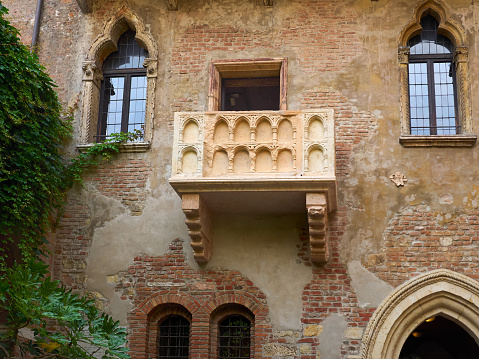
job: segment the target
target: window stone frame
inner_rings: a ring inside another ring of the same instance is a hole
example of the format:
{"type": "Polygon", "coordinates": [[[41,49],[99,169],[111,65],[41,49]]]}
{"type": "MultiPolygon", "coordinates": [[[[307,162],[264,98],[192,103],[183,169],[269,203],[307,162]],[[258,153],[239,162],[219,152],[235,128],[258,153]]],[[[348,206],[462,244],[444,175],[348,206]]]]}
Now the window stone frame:
{"type": "Polygon", "coordinates": [[[445,9],[434,0],[426,0],[416,8],[414,18],[402,32],[399,39],[398,60],[400,79],[400,101],[401,135],[398,141],[405,147],[470,147],[474,145],[477,139],[472,130],[472,114],[468,63],[468,50],[465,31],[448,16],[445,9]],[[461,127],[461,133],[454,135],[411,135],[410,126],[410,106],[408,72],[410,49],[407,45],[408,41],[422,31],[420,20],[427,15],[432,15],[439,22],[438,32],[451,40],[455,47],[453,58],[456,69],[456,77],[457,91],[456,95],[458,106],[458,121],[461,127]]]}
{"type": "Polygon", "coordinates": [[[135,41],[148,51],[149,57],[145,59],[143,66],[146,68],[147,86],[144,131],[144,141],[127,143],[122,146],[122,151],[135,152],[141,152],[149,149],[152,138],[154,114],[155,87],[157,78],[158,56],[157,47],[148,29],[138,16],[131,11],[126,5],[117,10],[105,25],[101,33],[91,45],[83,65],[81,119],[78,149],[83,152],[96,142],[94,138],[98,123],[100,92],[103,75],[101,70],[102,64],[108,55],[117,50],[117,42],[120,36],[129,28],[136,32],[135,41]]]}

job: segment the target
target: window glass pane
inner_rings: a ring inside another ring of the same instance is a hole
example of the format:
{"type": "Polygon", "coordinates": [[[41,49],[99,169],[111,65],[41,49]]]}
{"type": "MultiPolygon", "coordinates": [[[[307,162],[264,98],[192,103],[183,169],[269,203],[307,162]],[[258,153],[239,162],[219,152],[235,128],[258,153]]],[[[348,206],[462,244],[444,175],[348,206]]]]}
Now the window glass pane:
{"type": "Polygon", "coordinates": [[[146,76],[136,76],[131,78],[130,108],[129,109],[128,131],[132,132],[135,130],[142,130],[144,123],[145,112],[146,104],[146,97],[147,81],[146,76]]]}
{"type": "Polygon", "coordinates": [[[440,135],[456,134],[458,131],[456,127],[456,119],[454,97],[453,75],[452,62],[442,62],[440,63],[434,63],[434,83],[436,91],[435,95],[436,115],[437,134],[440,135]]]}
{"type": "Polygon", "coordinates": [[[190,322],[182,316],[176,315],[168,318],[160,323],[158,331],[158,359],[167,359],[171,358],[186,359],[189,357],[190,322]]]}
{"type": "Polygon", "coordinates": [[[108,70],[131,69],[143,68],[143,62],[148,55],[147,51],[139,46],[135,39],[135,32],[130,29],[121,35],[118,41],[118,50],[108,56],[103,65],[103,71],[108,73],[108,70]]]}
{"type": "Polygon", "coordinates": [[[429,98],[427,76],[427,63],[409,63],[409,85],[410,107],[410,118],[411,134],[418,135],[430,135],[429,112],[429,98]]]}
{"type": "Polygon", "coordinates": [[[438,23],[434,17],[430,15],[428,15],[421,20],[421,24],[423,31],[418,35],[409,40],[408,46],[410,46],[410,55],[421,54],[453,54],[453,43],[446,37],[437,33],[438,23]]]}
{"type": "Polygon", "coordinates": [[[244,317],[239,315],[233,315],[226,318],[219,323],[219,339],[218,337],[219,344],[219,359],[233,358],[250,358],[250,348],[251,344],[250,333],[251,322],[244,317]]]}
{"type": "Polygon", "coordinates": [[[109,136],[113,133],[117,133],[121,132],[121,123],[124,87],[125,77],[105,77],[103,85],[103,93],[100,119],[101,117],[99,132],[100,137],[104,138],[109,136]]]}

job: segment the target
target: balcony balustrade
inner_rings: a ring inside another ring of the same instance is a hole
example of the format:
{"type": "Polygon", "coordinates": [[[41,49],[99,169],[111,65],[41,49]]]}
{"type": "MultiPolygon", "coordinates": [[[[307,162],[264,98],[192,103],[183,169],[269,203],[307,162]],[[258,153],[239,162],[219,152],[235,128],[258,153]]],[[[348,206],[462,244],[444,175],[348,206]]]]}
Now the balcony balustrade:
{"type": "Polygon", "coordinates": [[[196,261],[206,263],[211,257],[213,250],[213,231],[212,220],[215,213],[276,214],[308,213],[311,260],[318,265],[329,261],[328,234],[328,214],[336,209],[335,147],[333,110],[221,112],[175,112],[172,172],[170,183],[181,197],[196,261]]]}

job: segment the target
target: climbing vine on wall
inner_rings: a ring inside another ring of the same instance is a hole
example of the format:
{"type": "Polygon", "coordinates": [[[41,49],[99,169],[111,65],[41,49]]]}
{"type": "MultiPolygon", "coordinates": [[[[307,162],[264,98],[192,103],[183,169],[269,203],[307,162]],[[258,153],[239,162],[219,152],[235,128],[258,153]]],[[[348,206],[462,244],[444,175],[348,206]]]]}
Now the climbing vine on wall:
{"type": "Polygon", "coordinates": [[[75,181],[80,182],[83,170],[101,160],[108,160],[119,151],[122,143],[140,138],[141,132],[116,134],[104,142],[93,145],[88,151],[71,158],[65,157],[66,147],[72,136],[72,122],[74,107],[63,113],[55,90],[55,84],[40,64],[37,56],[19,41],[19,33],[6,19],[7,9],[0,4],[0,314],[7,313],[9,330],[0,330],[0,357],[13,357],[12,349],[14,343],[21,351],[20,355],[27,355],[39,358],[94,358],[128,358],[126,343],[126,331],[114,320],[97,309],[93,302],[69,291],[58,282],[48,279],[48,268],[40,259],[39,254],[49,254],[45,249],[46,238],[60,213],[66,192],[75,181]],[[28,328],[32,334],[26,338],[16,334],[23,328],[28,328]]]}

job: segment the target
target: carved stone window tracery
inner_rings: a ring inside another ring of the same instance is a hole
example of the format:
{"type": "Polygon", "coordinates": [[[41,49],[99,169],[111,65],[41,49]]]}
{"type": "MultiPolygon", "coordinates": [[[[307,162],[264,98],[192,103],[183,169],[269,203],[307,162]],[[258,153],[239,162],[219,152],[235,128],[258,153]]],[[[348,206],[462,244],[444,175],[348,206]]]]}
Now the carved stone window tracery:
{"type": "Polygon", "coordinates": [[[78,148],[81,150],[94,142],[97,131],[101,83],[103,79],[101,65],[107,56],[117,50],[117,43],[120,36],[129,29],[135,31],[135,41],[148,52],[149,56],[142,65],[146,68],[146,98],[144,132],[144,142],[128,143],[125,147],[130,151],[142,151],[149,147],[152,135],[154,107],[154,97],[157,74],[157,59],[158,53],[155,43],[146,27],[137,15],[132,12],[127,6],[119,8],[105,25],[101,34],[95,39],[88,52],[86,60],[83,64],[83,79],[80,134],[78,148]]]}
{"type": "Polygon", "coordinates": [[[470,92],[470,86],[468,78],[468,63],[467,58],[468,50],[466,40],[465,31],[450,18],[443,7],[437,2],[433,0],[425,0],[417,7],[414,18],[411,22],[403,31],[399,40],[398,60],[400,75],[401,129],[400,143],[407,147],[446,146],[472,146],[478,137],[472,134],[472,116],[470,92]],[[409,73],[410,53],[409,40],[422,32],[421,20],[428,15],[434,17],[438,23],[437,33],[446,37],[454,44],[453,60],[455,69],[457,108],[457,114],[460,133],[453,135],[411,135],[410,112],[409,73]]]}

